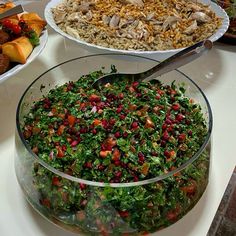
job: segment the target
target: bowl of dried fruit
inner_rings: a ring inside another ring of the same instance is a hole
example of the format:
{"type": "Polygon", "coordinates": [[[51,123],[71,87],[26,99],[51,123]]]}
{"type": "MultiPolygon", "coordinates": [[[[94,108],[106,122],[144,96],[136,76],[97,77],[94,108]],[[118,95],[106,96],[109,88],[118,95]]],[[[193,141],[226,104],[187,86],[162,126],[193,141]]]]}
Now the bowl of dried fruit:
{"type": "Polygon", "coordinates": [[[228,17],[224,10],[214,2],[205,0],[199,1],[177,1],[173,0],[169,1],[137,0],[82,1],[58,0],[52,0],[47,5],[45,9],[45,18],[49,25],[57,32],[63,36],[78,43],[79,45],[91,51],[111,52],[140,55],[160,60],[169,57],[184,48],[205,39],[209,39],[215,41],[221,37],[227,30],[229,23],[228,17]]]}
{"type": "Polygon", "coordinates": [[[63,228],[82,235],[141,235],[145,233],[153,233],[174,223],[183,217],[195,206],[207,187],[211,150],[210,141],[212,126],[212,113],[207,98],[198,86],[185,74],[176,70],[168,73],[150,82],[128,82],[125,77],[112,84],[107,84],[95,89],[92,85],[99,76],[112,72],[122,72],[131,73],[149,69],[157,63],[155,60],[137,56],[120,54],[102,54],[76,58],[62,63],[50,69],[37,78],[26,90],[21,98],[17,110],[15,143],[16,141],[15,164],[16,176],[24,194],[33,208],[50,221],[63,228]],[[128,59],[130,63],[127,68],[128,59]]]}

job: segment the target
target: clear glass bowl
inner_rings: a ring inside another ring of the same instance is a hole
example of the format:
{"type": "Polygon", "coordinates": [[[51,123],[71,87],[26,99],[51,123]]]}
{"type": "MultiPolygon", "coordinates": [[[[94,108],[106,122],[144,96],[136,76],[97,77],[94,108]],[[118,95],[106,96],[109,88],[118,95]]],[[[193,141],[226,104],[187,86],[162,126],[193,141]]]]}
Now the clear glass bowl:
{"type": "Polygon", "coordinates": [[[212,127],[212,113],[208,101],[199,87],[187,76],[181,72],[176,70],[158,78],[165,84],[170,84],[175,80],[177,84],[185,83],[186,95],[192,98],[200,104],[207,124],[208,132],[203,144],[193,157],[176,169],[151,179],[136,182],[124,183],[114,183],[108,184],[80,179],[61,172],[53,168],[39,158],[34,154],[25,140],[22,131],[24,123],[23,117],[27,114],[34,103],[47,94],[49,90],[70,81],[75,81],[83,75],[102,69],[106,72],[110,72],[111,65],[115,65],[118,71],[131,73],[146,70],[158,63],[154,60],[136,56],[117,54],[102,54],[82,57],[70,60],[60,64],[50,69],[37,78],[27,89],[21,98],[17,110],[15,143],[16,141],[15,170],[18,181],[29,203],[42,215],[55,224],[70,231],[83,235],[138,235],[154,232],[170,225],[182,218],[198,201],[207,186],[210,162],[210,139],[212,127]],[[62,183],[60,187],[52,185],[52,179],[56,177],[60,178],[62,183]],[[81,191],[81,185],[85,187],[81,191]]]}

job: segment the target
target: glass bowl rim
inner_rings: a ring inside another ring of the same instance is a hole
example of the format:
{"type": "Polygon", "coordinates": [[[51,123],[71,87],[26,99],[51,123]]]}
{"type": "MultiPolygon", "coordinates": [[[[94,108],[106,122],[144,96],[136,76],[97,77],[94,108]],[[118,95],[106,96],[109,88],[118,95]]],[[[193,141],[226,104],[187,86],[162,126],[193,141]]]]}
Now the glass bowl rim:
{"type": "Polygon", "coordinates": [[[94,54],[73,58],[62,62],[50,68],[38,76],[26,89],[22,95],[18,103],[16,113],[16,131],[17,131],[21,141],[26,149],[29,153],[37,162],[50,171],[55,174],[71,181],[84,184],[89,186],[102,187],[131,187],[144,185],[160,181],[165,179],[181,171],[187,166],[196,160],[207,145],[209,143],[212,131],[213,123],[213,117],[211,108],[208,100],[206,96],[199,86],[187,75],[178,69],[174,70],[178,72],[193,84],[198,90],[206,103],[208,114],[209,115],[208,120],[208,131],[205,139],[202,145],[196,153],[187,161],[179,167],[169,172],[156,177],[140,181],[135,182],[123,183],[113,183],[99,182],[83,179],[76,177],[70,175],[60,171],[52,167],[47,163],[41,159],[33,152],[28,144],[24,138],[23,134],[21,130],[20,122],[19,117],[20,109],[24,98],[27,93],[34,84],[42,77],[49,72],[67,63],[87,58],[106,56],[121,56],[138,58],[147,60],[159,63],[157,60],[137,55],[118,53],[102,53],[100,54],[94,54]]]}

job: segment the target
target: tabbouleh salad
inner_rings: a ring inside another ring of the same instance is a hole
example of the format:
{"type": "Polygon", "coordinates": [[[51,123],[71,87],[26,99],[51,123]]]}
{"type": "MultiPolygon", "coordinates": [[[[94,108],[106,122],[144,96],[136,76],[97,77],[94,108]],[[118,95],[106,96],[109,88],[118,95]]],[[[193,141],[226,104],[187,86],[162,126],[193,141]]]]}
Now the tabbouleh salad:
{"type": "MultiPolygon", "coordinates": [[[[188,161],[200,148],[205,140],[208,130],[200,105],[195,103],[193,99],[186,97],[184,86],[178,85],[174,82],[170,85],[165,85],[156,80],[147,83],[143,82],[128,82],[125,78],[113,84],[107,84],[97,89],[92,88],[92,83],[103,74],[100,70],[81,77],[77,82],[69,82],[52,90],[32,107],[30,111],[24,118],[23,135],[33,152],[41,159],[56,169],[69,175],[87,180],[106,183],[127,183],[150,179],[172,171],[188,161]]],[[[205,151],[198,159],[181,172],[160,181],[145,185],[118,188],[106,187],[95,187],[70,181],[54,174],[39,164],[35,164],[33,170],[35,188],[40,194],[40,204],[46,208],[54,217],[67,224],[75,226],[92,235],[102,234],[123,235],[124,232],[135,233],[153,232],[174,222],[184,215],[197,201],[206,187],[208,176],[209,154],[205,151]]],[[[113,73],[116,68],[112,67],[113,73]]]]}

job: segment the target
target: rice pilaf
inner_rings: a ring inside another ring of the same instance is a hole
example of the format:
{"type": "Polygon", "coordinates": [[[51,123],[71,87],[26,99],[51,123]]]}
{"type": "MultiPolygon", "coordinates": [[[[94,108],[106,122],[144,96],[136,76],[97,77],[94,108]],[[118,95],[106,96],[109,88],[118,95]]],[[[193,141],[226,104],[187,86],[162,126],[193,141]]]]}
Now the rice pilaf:
{"type": "Polygon", "coordinates": [[[222,20],[211,10],[209,5],[205,5],[199,2],[192,0],[88,0],[66,0],[51,10],[55,22],[60,29],[71,36],[89,43],[105,47],[123,50],[129,50],[150,51],[176,49],[189,46],[195,43],[205,39],[213,35],[222,24],[222,20]]]}

